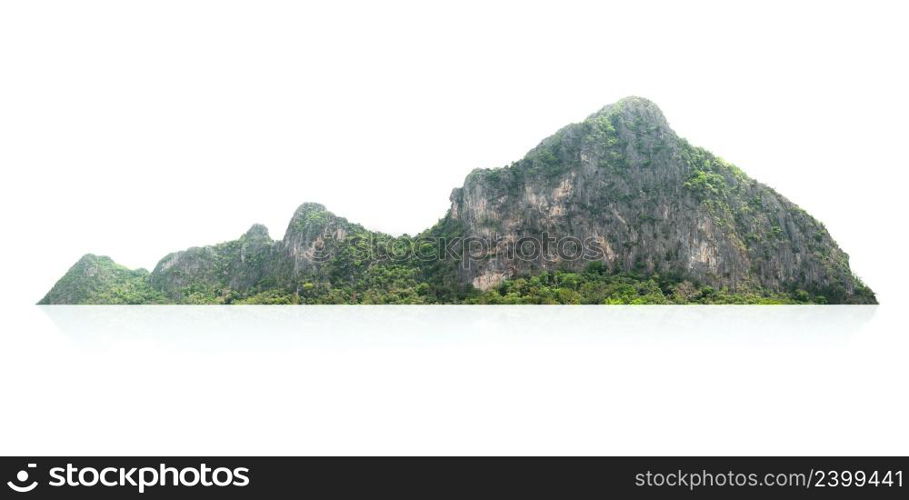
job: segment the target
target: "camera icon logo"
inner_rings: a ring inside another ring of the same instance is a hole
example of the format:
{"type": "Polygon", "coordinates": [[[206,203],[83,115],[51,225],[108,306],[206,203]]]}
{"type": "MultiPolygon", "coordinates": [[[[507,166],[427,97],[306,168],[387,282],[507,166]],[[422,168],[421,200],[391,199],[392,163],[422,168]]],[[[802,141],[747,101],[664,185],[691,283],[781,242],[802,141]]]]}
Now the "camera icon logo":
{"type": "MultiPolygon", "coordinates": [[[[24,469],[19,471],[16,476],[16,482],[8,481],[7,484],[13,491],[20,493],[30,492],[38,486],[38,482],[34,481],[29,484],[25,484],[29,478],[29,471],[24,469]]],[[[37,464],[33,463],[27,464],[27,469],[33,469],[37,467],[37,464]]]]}

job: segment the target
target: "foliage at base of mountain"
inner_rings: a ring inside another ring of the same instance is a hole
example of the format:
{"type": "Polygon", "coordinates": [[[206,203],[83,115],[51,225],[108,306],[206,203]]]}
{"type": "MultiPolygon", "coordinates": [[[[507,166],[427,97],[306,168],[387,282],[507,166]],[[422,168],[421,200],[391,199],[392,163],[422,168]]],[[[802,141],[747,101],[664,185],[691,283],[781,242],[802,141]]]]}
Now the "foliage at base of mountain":
{"type": "Polygon", "coordinates": [[[86,255],[40,300],[42,304],[722,304],[876,304],[874,293],[851,272],[848,255],[840,249],[823,224],[771,188],[751,179],[741,169],[676,135],[655,103],[634,96],[607,106],[578,123],[564,127],[511,165],[495,169],[475,169],[451,195],[451,207],[436,225],[415,236],[393,236],[369,230],[333,214],[317,203],[305,203],[296,210],[281,240],[273,240],[264,226],[254,225],[237,240],[175,252],[163,257],[151,272],[125,269],[106,257],[86,255]],[[529,241],[534,251],[524,252],[529,241]]]}
{"type": "MultiPolygon", "coordinates": [[[[468,298],[465,302],[473,304],[630,304],[634,305],[659,304],[829,304],[826,296],[802,290],[780,292],[758,289],[744,289],[733,292],[726,288],[720,289],[678,278],[656,275],[640,275],[633,273],[609,273],[601,263],[593,263],[583,272],[554,271],[505,281],[496,288],[468,298]]],[[[868,296],[858,302],[874,299],[868,290],[868,296]]]]}
{"type": "Polygon", "coordinates": [[[112,273],[96,273],[97,286],[87,288],[84,280],[62,280],[40,303],[113,304],[266,305],[319,304],[472,304],[495,305],[538,304],[605,304],[609,305],[696,304],[795,304],[874,303],[874,295],[866,288],[860,297],[824,296],[822,291],[811,292],[799,289],[782,292],[758,289],[731,291],[725,288],[718,289],[677,277],[610,272],[602,263],[593,262],[582,272],[556,270],[505,280],[497,287],[484,291],[469,286],[443,290],[432,286],[421,276],[419,268],[400,265],[374,265],[369,267],[366,278],[333,284],[314,276],[293,286],[242,291],[228,288],[190,286],[183,290],[179,300],[168,299],[148,282],[148,272],[127,270],[104,257],[98,257],[102,267],[112,273]],[[68,287],[73,283],[80,283],[79,288],[68,287]],[[112,280],[104,285],[103,279],[112,280]]]}

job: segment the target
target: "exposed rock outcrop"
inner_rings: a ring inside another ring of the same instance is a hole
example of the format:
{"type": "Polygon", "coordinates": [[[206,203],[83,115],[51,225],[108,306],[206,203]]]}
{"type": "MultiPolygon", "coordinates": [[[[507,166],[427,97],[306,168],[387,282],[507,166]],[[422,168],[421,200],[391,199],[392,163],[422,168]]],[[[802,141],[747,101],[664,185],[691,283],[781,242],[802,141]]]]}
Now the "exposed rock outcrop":
{"type": "Polygon", "coordinates": [[[747,177],[740,169],[676,136],[655,103],[633,96],[606,107],[579,123],[567,126],[529,152],[524,159],[502,169],[476,169],[467,178],[463,187],[453,190],[449,218],[462,227],[466,236],[494,240],[497,247],[486,260],[472,260],[470,266],[461,267],[461,278],[484,290],[516,275],[558,268],[578,269],[587,264],[586,259],[569,259],[551,244],[537,254],[513,257],[506,247],[522,240],[551,242],[570,237],[588,241],[611,269],[676,275],[732,290],[755,288],[782,290],[797,288],[816,290],[847,301],[866,290],[850,271],[847,255],[839,249],[822,224],[775,191],[747,177]]]}

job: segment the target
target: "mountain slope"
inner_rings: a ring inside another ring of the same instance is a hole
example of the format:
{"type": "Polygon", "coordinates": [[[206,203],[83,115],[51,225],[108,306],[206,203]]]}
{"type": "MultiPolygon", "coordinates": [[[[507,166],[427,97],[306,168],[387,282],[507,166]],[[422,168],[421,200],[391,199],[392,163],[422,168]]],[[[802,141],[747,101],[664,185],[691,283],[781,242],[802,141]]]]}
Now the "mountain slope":
{"type": "Polygon", "coordinates": [[[534,258],[507,258],[507,248],[523,238],[544,241],[544,236],[588,238],[590,250],[598,251],[609,270],[668,274],[736,291],[764,289],[778,291],[804,289],[835,302],[868,301],[871,293],[851,274],[847,255],[839,249],[823,225],[773,190],[753,180],[736,167],[676,136],[655,104],[640,98],[626,98],[597,112],[579,124],[569,125],[544,141],[520,161],[504,169],[476,170],[468,176],[463,187],[453,191],[448,217],[464,228],[466,236],[496,241],[494,256],[461,268],[460,276],[477,287],[485,290],[512,276],[562,268],[578,270],[586,265],[585,259],[566,259],[551,247],[534,258]]]}
{"type": "Polygon", "coordinates": [[[130,270],[116,263],[108,257],[86,254],[68,270],[68,271],[41,300],[38,304],[130,304],[161,303],[166,301],[164,295],[150,285],[148,278],[149,274],[145,269],[130,270]]]}
{"type": "Polygon", "coordinates": [[[294,214],[282,240],[272,240],[264,226],[256,225],[236,241],[172,253],[161,260],[152,272],[130,271],[102,258],[86,255],[41,301],[51,303],[501,303],[875,303],[874,294],[851,273],[847,256],[834,242],[822,224],[770,188],[751,179],[738,168],[676,136],[655,104],[634,96],[608,106],[579,123],[564,127],[512,165],[497,169],[476,169],[451,195],[451,208],[439,223],[415,237],[394,237],[369,230],[335,215],[317,203],[304,203],[294,214]]]}

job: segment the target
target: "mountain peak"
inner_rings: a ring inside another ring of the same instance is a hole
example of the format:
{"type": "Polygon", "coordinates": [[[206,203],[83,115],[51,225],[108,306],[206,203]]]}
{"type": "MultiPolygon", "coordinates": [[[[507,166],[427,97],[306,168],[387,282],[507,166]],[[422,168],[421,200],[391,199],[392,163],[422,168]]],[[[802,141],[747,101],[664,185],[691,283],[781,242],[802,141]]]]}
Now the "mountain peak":
{"type": "Polygon", "coordinates": [[[655,110],[661,113],[659,108],[652,100],[637,96],[627,96],[603,107],[598,113],[604,112],[608,110],[615,111],[626,109],[644,109],[655,110]]]}
{"type": "Polygon", "coordinates": [[[106,260],[113,260],[109,257],[103,256],[99,256],[95,254],[91,253],[85,253],[76,263],[76,265],[84,265],[96,263],[96,262],[106,260]]]}
{"type": "Polygon", "coordinates": [[[121,267],[111,258],[107,256],[102,256],[91,253],[87,253],[80,258],[70,269],[69,273],[78,273],[90,275],[101,269],[121,267]]]}
{"type": "Polygon", "coordinates": [[[661,109],[653,102],[645,98],[634,96],[630,96],[621,99],[611,104],[605,106],[595,113],[589,116],[587,120],[593,120],[607,118],[611,119],[614,123],[623,122],[626,124],[644,124],[669,129],[668,123],[661,109]]]}
{"type": "Polygon", "coordinates": [[[328,233],[334,233],[340,228],[347,228],[353,226],[344,218],[336,215],[326,209],[324,205],[318,203],[308,202],[300,205],[291,219],[285,232],[283,242],[287,243],[301,239],[308,241],[328,233]]]}
{"type": "Polygon", "coordinates": [[[261,224],[256,223],[252,225],[248,231],[240,238],[244,239],[267,240],[271,240],[267,227],[261,224]]]}
{"type": "Polygon", "coordinates": [[[294,215],[309,214],[319,212],[325,212],[327,211],[325,206],[319,203],[313,202],[304,202],[297,208],[294,215]]]}
{"type": "Polygon", "coordinates": [[[654,102],[646,98],[638,96],[627,96],[620,99],[613,104],[621,106],[631,105],[629,106],[634,106],[657,107],[654,102]]]}
{"type": "Polygon", "coordinates": [[[323,225],[336,217],[332,213],[327,210],[324,205],[312,202],[305,202],[297,208],[292,217],[288,227],[288,231],[295,230],[301,230],[307,227],[323,225]]]}

